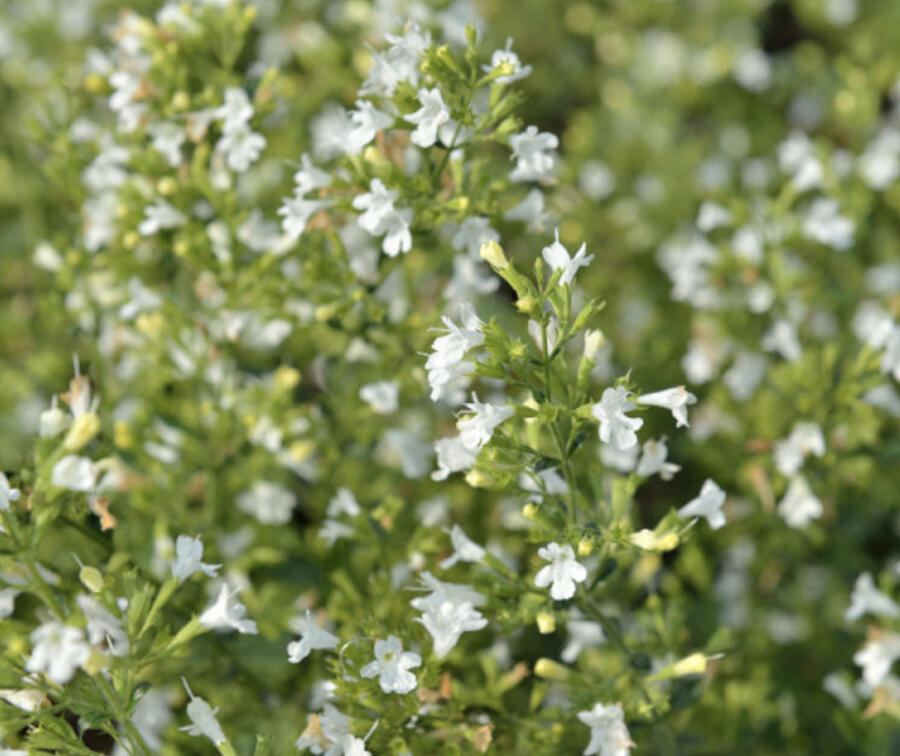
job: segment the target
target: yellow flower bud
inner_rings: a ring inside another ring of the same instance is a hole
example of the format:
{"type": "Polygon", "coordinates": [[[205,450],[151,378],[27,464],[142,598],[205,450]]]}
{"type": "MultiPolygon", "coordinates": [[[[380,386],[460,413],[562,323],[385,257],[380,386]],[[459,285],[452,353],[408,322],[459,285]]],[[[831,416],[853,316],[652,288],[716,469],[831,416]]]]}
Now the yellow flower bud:
{"type": "Polygon", "coordinates": [[[92,412],[88,412],[76,417],[68,432],[64,442],[64,446],[65,450],[74,452],[80,450],[85,446],[96,436],[100,429],[100,421],[96,414],[92,412]]]}
{"type": "Polygon", "coordinates": [[[155,340],[159,339],[162,335],[165,329],[165,318],[158,311],[153,313],[143,313],[136,319],[135,324],[138,331],[145,335],[148,339],[155,340]]]}
{"type": "Polygon", "coordinates": [[[534,670],[534,674],[538,677],[546,679],[551,679],[562,680],[569,676],[569,670],[562,665],[548,658],[541,658],[535,663],[534,670]]]}
{"type": "Polygon", "coordinates": [[[298,462],[301,462],[308,458],[315,450],[315,446],[313,442],[308,440],[299,440],[292,443],[289,448],[288,451],[291,457],[298,462]]]}
{"type": "Polygon", "coordinates": [[[282,365],[274,372],[273,382],[276,388],[281,391],[288,391],[294,388],[299,384],[301,376],[300,371],[293,367],[282,365]]]}
{"type": "Polygon", "coordinates": [[[578,543],[577,548],[577,552],[579,556],[589,556],[593,552],[594,548],[594,542],[587,538],[582,538],[578,543]]]}
{"type": "Polygon", "coordinates": [[[108,663],[107,656],[96,651],[92,651],[87,660],[81,667],[90,675],[96,674],[105,669],[108,663]]]}
{"type": "Polygon", "coordinates": [[[542,612],[536,616],[536,623],[541,634],[549,634],[554,632],[556,628],[555,616],[551,613],[547,612],[542,612]]]}
{"type": "Polygon", "coordinates": [[[476,488],[481,487],[487,487],[491,485],[492,479],[488,474],[476,469],[471,469],[465,477],[466,482],[471,486],[476,488]]]}
{"type": "Polygon", "coordinates": [[[117,447],[125,449],[130,448],[133,443],[133,437],[130,426],[124,420],[118,420],[114,426],[114,442],[117,447]]]}
{"type": "Polygon", "coordinates": [[[173,109],[177,111],[184,111],[190,109],[190,99],[187,93],[183,91],[178,91],[173,96],[171,104],[173,109]]]}
{"type": "Polygon", "coordinates": [[[479,251],[479,256],[493,267],[502,269],[507,267],[509,263],[500,244],[493,240],[491,240],[482,244],[479,251]]]}
{"type": "Polygon", "coordinates": [[[79,573],[79,579],[82,584],[94,593],[98,593],[102,590],[104,583],[104,579],[100,570],[95,567],[89,566],[82,566],[79,573]]]}
{"type": "Polygon", "coordinates": [[[25,638],[20,636],[13,636],[9,641],[7,645],[7,649],[10,655],[16,657],[29,652],[29,645],[25,638]]]}
{"type": "Polygon", "coordinates": [[[662,680],[689,675],[699,675],[705,672],[707,665],[707,657],[703,654],[698,652],[690,655],[661,670],[660,672],[653,676],[653,679],[662,680]]]}
{"type": "Polygon", "coordinates": [[[517,300],[515,304],[517,309],[524,314],[531,314],[537,309],[537,301],[532,297],[524,297],[517,300]]]}
{"type": "Polygon", "coordinates": [[[175,192],[178,186],[176,181],[171,177],[163,177],[157,184],[157,191],[164,196],[169,196],[175,192]]]}
{"type": "Polygon", "coordinates": [[[127,249],[131,250],[135,248],[140,242],[140,237],[137,233],[133,231],[129,231],[124,235],[122,240],[123,246],[127,249]]]}
{"type": "Polygon", "coordinates": [[[105,80],[99,73],[93,72],[85,76],[84,85],[85,90],[91,94],[98,94],[104,91],[106,84],[105,80]]]}
{"type": "Polygon", "coordinates": [[[588,330],[585,336],[584,349],[584,358],[592,362],[594,361],[599,350],[605,341],[605,337],[602,331],[596,329],[588,330]]]}
{"type": "Polygon", "coordinates": [[[527,503],[522,510],[522,516],[529,520],[534,520],[536,516],[537,512],[536,506],[532,503],[527,503]]]}

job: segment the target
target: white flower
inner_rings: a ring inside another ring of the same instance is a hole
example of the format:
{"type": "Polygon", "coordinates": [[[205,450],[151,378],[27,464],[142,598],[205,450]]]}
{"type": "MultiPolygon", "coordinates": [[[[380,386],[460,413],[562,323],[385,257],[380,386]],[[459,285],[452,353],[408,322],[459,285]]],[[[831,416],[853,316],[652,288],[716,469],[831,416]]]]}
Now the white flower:
{"type": "Polygon", "coordinates": [[[569,544],[560,545],[552,542],[538,550],[538,556],[551,563],[542,568],[535,577],[535,585],[542,588],[551,585],[550,593],[552,598],[558,601],[572,598],[576,591],[576,584],[584,581],[587,577],[587,571],[583,565],[576,561],[574,551],[569,544]]]}
{"type": "Polygon", "coordinates": [[[881,371],[885,373],[890,373],[896,381],[900,382],[900,327],[895,326],[889,335],[886,340],[885,348],[880,367],[881,371]]]}
{"type": "Polygon", "coordinates": [[[462,444],[473,451],[477,451],[490,441],[495,428],[514,415],[514,410],[511,406],[497,405],[478,401],[477,395],[473,393],[472,398],[473,400],[465,405],[466,410],[475,415],[468,415],[457,422],[457,428],[460,432],[459,438],[462,444]]]}
{"type": "Polygon", "coordinates": [[[711,529],[720,529],[726,521],[722,508],[726,498],[725,492],[711,479],[707,479],[702,486],[699,496],[693,499],[677,512],[681,517],[705,517],[711,529]]]}
{"type": "Polygon", "coordinates": [[[486,553],[485,549],[470,539],[465,533],[459,525],[454,525],[451,529],[446,531],[450,536],[454,551],[452,555],[440,563],[441,569],[448,569],[455,565],[458,561],[471,562],[478,562],[483,559],[486,553]]]}
{"type": "Polygon", "coordinates": [[[637,444],[637,438],[636,431],[642,427],[644,419],[627,417],[626,413],[634,408],[635,404],[628,400],[628,392],[624,387],[620,386],[614,388],[606,388],[601,396],[601,401],[592,407],[592,414],[600,422],[599,437],[603,443],[613,443],[619,450],[625,450],[637,444]]]}
{"type": "Polygon", "coordinates": [[[296,641],[289,643],[287,647],[288,658],[289,662],[295,664],[300,662],[308,656],[312,650],[333,650],[339,642],[339,638],[318,625],[307,608],[304,615],[294,621],[294,628],[301,637],[296,641]]]}
{"type": "Polygon", "coordinates": [[[411,133],[410,138],[413,144],[423,148],[431,147],[437,139],[438,129],[450,119],[449,111],[438,88],[427,89],[423,88],[418,91],[417,96],[422,107],[417,111],[403,118],[416,126],[415,130],[411,133]]]}
{"type": "Polygon", "coordinates": [[[587,756],[598,754],[602,756],[628,756],[632,743],[625,723],[622,707],[620,703],[605,705],[598,703],[592,709],[579,712],[578,717],[581,722],[589,727],[591,731],[590,741],[583,753],[587,756]]]}
{"type": "Polygon", "coordinates": [[[795,475],[803,465],[805,458],[811,455],[822,458],[825,452],[825,440],[821,429],[815,422],[797,422],[786,439],[778,441],[774,444],[773,453],[776,467],[784,476],[789,477],[795,475]]]}
{"type": "Polygon", "coordinates": [[[359,226],[373,236],[383,236],[382,249],[388,256],[393,257],[402,252],[406,254],[412,247],[412,238],[409,227],[412,220],[412,211],[408,209],[395,209],[394,202],[399,194],[395,191],[388,190],[380,179],[372,179],[370,183],[370,191],[354,197],[352,204],[355,209],[363,211],[358,220],[359,226]]]}
{"type": "Polygon", "coordinates": [[[0,471],[0,510],[8,510],[10,507],[10,502],[18,501],[21,495],[21,491],[17,488],[11,488],[7,476],[0,471]]]}
{"type": "Polygon", "coordinates": [[[546,132],[539,132],[536,126],[532,125],[527,127],[525,131],[510,137],[510,146],[512,150],[512,156],[517,162],[515,167],[510,174],[510,180],[519,182],[536,181],[552,177],[555,162],[555,158],[551,151],[556,149],[559,143],[558,139],[554,134],[546,132]]]}
{"type": "Polygon", "coordinates": [[[484,604],[486,600],[484,596],[465,584],[446,583],[435,578],[427,571],[421,575],[422,582],[432,591],[429,595],[411,600],[410,605],[424,614],[419,620],[432,636],[434,643],[434,651],[437,656],[443,657],[456,645],[462,633],[482,629],[488,622],[475,608],[484,604]]]}
{"type": "Polygon", "coordinates": [[[853,244],[855,228],[854,222],[840,214],[840,206],[835,200],[823,197],[817,197],[811,204],[802,225],[802,232],[809,238],[838,250],[846,250],[853,244]]]}
{"type": "Polygon", "coordinates": [[[554,219],[552,213],[546,210],[544,193],[537,187],[531,189],[524,199],[517,205],[505,212],[504,216],[506,220],[523,222],[527,224],[527,229],[535,233],[542,233],[551,226],[554,219]]]}
{"type": "Polygon", "coordinates": [[[247,608],[236,599],[238,590],[232,591],[227,584],[223,583],[215,600],[203,613],[199,618],[200,623],[207,627],[214,629],[233,629],[243,634],[254,634],[258,633],[255,621],[243,618],[247,608]]]}
{"type": "Polygon", "coordinates": [[[222,729],[215,716],[219,708],[213,708],[203,699],[193,695],[186,681],[183,681],[190,698],[187,708],[187,715],[193,724],[179,728],[179,729],[194,737],[208,737],[216,746],[224,744],[227,740],[222,729]]]}
{"type": "Polygon", "coordinates": [[[426,589],[432,591],[426,596],[416,598],[409,601],[412,607],[421,611],[425,612],[440,606],[444,602],[449,601],[457,604],[468,603],[475,607],[483,606],[486,602],[486,598],[468,585],[445,582],[435,578],[429,571],[425,571],[419,576],[426,589]]]}
{"type": "Polygon", "coordinates": [[[422,56],[431,43],[430,32],[422,31],[417,24],[411,22],[406,25],[402,36],[386,35],[386,39],[393,44],[384,53],[374,52],[372,68],[360,91],[361,94],[377,94],[391,98],[399,82],[407,82],[414,87],[418,85],[420,75],[419,68],[422,56]]]}
{"type": "Polygon", "coordinates": [[[356,109],[350,113],[349,117],[352,127],[346,141],[346,153],[352,155],[356,154],[372,141],[377,133],[393,125],[394,117],[375,108],[371,102],[363,100],[357,100],[356,109]]]}
{"type": "Polygon", "coordinates": [[[284,232],[290,239],[295,240],[301,236],[313,215],[329,205],[325,200],[306,199],[301,196],[286,197],[277,212],[282,216],[282,228],[284,232]]]}
{"type": "Polygon", "coordinates": [[[215,146],[216,151],[225,154],[225,158],[228,168],[237,173],[244,173],[259,157],[266,144],[266,138],[245,125],[239,128],[229,131],[225,131],[215,146]]]}
{"type": "Polygon", "coordinates": [[[803,349],[797,334],[797,327],[788,320],[782,318],[775,321],[763,337],[761,344],[765,350],[778,353],[785,359],[792,362],[801,358],[803,349]]]}
{"type": "Polygon", "coordinates": [[[553,271],[562,270],[563,272],[559,280],[562,285],[571,285],[579,268],[588,266],[593,259],[593,255],[586,255],[586,246],[584,242],[574,256],[570,257],[568,250],[559,242],[559,232],[558,227],[555,232],[555,240],[553,244],[543,248],[542,253],[543,258],[553,271]]]}
{"type": "Polygon", "coordinates": [[[164,157],[171,167],[175,168],[179,166],[182,158],[181,149],[186,137],[185,129],[177,124],[169,122],[152,123],[147,128],[148,133],[152,138],[152,147],[164,157]]]}
{"type": "Polygon", "coordinates": [[[144,236],[151,236],[160,230],[176,228],[184,224],[187,219],[180,211],[164,200],[158,200],[156,203],[145,208],[145,218],[138,226],[139,233],[144,236]]]}
{"type": "Polygon", "coordinates": [[[567,663],[574,663],[583,649],[595,647],[604,642],[605,638],[601,625],[597,622],[585,619],[577,610],[573,610],[572,617],[566,624],[568,640],[560,655],[561,660],[567,663]]]}
{"type": "Polygon", "coordinates": [[[462,633],[483,629],[487,624],[487,619],[468,602],[454,602],[448,600],[430,608],[416,621],[420,621],[433,638],[434,654],[439,658],[445,657],[457,644],[462,633]]]}
{"type": "Polygon", "coordinates": [[[705,233],[730,224],[732,220],[732,216],[730,211],[714,202],[704,201],[699,208],[696,224],[698,230],[705,233]]]}
{"type": "Polygon", "coordinates": [[[331,174],[317,167],[312,163],[312,159],[308,153],[304,153],[301,157],[301,166],[294,175],[293,179],[295,183],[295,194],[300,198],[310,191],[328,186],[331,182],[332,178],[331,174]]]}
{"type": "Polygon", "coordinates": [[[421,665],[421,657],[413,652],[403,652],[401,640],[392,634],[385,640],[376,640],[374,646],[375,660],[371,662],[361,669],[360,674],[365,678],[372,678],[377,676],[381,689],[386,693],[406,694],[415,689],[417,682],[415,675],[407,670],[421,665]]]}
{"type": "Polygon", "coordinates": [[[314,754],[324,754],[328,756],[343,756],[343,742],[350,733],[350,719],[331,704],[326,702],[323,706],[323,711],[321,715],[310,715],[308,726],[295,743],[296,747],[301,750],[308,749],[314,754]]]}
{"type": "Polygon", "coordinates": [[[267,481],[258,481],[249,489],[239,494],[236,499],[238,508],[248,514],[255,516],[260,522],[268,524],[283,524],[290,521],[296,502],[294,495],[281,485],[267,481]]]}
{"type": "Polygon", "coordinates": [[[343,750],[343,756],[372,756],[370,751],[367,750],[365,740],[356,737],[348,733],[340,744],[343,750]]]}
{"type": "Polygon", "coordinates": [[[878,616],[893,618],[900,616],[900,607],[885,594],[878,590],[870,573],[865,571],[857,579],[851,597],[851,603],[845,614],[846,622],[855,621],[867,613],[878,616]]]}
{"type": "Polygon", "coordinates": [[[52,438],[60,434],[68,428],[71,423],[71,418],[69,414],[58,408],[57,403],[57,397],[54,395],[52,399],[51,407],[41,413],[39,420],[39,436],[42,438],[52,438]]]}
{"type": "Polygon", "coordinates": [[[78,667],[86,662],[90,654],[90,647],[85,640],[83,630],[67,626],[54,619],[41,625],[29,636],[34,646],[26,665],[28,673],[45,672],[51,681],[58,684],[65,684],[71,679],[78,667]]]}
{"type": "Polygon", "coordinates": [[[896,659],[900,657],[900,634],[894,633],[885,633],[884,635],[868,642],[865,647],[856,653],[853,658],[854,662],[859,666],[863,667],[863,680],[872,688],[879,686],[888,674],[892,665],[896,659]]]}
{"type": "Polygon", "coordinates": [[[381,381],[364,385],[359,389],[359,397],[368,404],[373,411],[379,414],[390,414],[396,411],[398,407],[399,384],[395,381],[381,381]]]}
{"type": "Polygon", "coordinates": [[[448,332],[436,338],[432,345],[432,352],[426,360],[427,379],[431,390],[430,398],[434,401],[453,399],[459,392],[461,382],[467,384],[469,375],[474,367],[473,363],[464,359],[468,351],[483,344],[484,336],[481,330],[482,322],[471,307],[461,309],[461,325],[457,326],[448,316],[442,318],[448,332]]]}
{"type": "Polygon", "coordinates": [[[228,133],[241,129],[246,126],[254,114],[254,110],[247,94],[242,88],[236,87],[227,88],[224,94],[224,104],[216,109],[214,116],[223,120],[223,132],[228,133]]]}
{"type": "Polygon", "coordinates": [[[128,654],[130,645],[128,635],[119,619],[112,614],[94,598],[81,593],[76,600],[87,620],[86,627],[89,643],[94,646],[106,645],[111,655],[116,656],[123,656],[128,654]]]}
{"type": "Polygon", "coordinates": [[[343,514],[352,517],[357,516],[361,511],[360,507],[353,493],[347,487],[341,487],[331,499],[327,508],[327,516],[334,518],[343,514]]]}
{"type": "Polygon", "coordinates": [[[75,491],[89,491],[95,486],[97,472],[93,461],[88,458],[76,455],[67,455],[59,460],[54,466],[51,473],[51,481],[56,486],[75,491]]]}
{"type": "Polygon", "coordinates": [[[474,261],[480,259],[480,249],[483,244],[490,241],[500,242],[500,234],[489,226],[490,220],[483,216],[470,216],[463,221],[455,232],[451,240],[454,249],[461,251],[465,250],[474,261]]]}
{"type": "Polygon", "coordinates": [[[497,49],[492,53],[490,65],[483,65],[482,69],[487,72],[497,71],[503,65],[504,75],[498,76],[494,81],[500,84],[509,84],[527,77],[532,72],[532,65],[523,66],[518,55],[512,51],[512,39],[508,37],[505,49],[497,49]]]}
{"type": "Polygon", "coordinates": [[[759,384],[765,376],[769,361],[762,355],[754,352],[742,351],[737,356],[733,364],[725,373],[723,377],[723,382],[736,401],[745,401],[751,397],[759,384]]]}
{"type": "Polygon", "coordinates": [[[193,538],[186,535],[179,535],[175,541],[176,559],[171,568],[172,576],[181,582],[197,572],[202,572],[210,577],[215,577],[221,565],[215,565],[202,563],[203,545],[200,536],[193,538]]]}
{"type": "Polygon", "coordinates": [[[642,448],[642,454],[635,470],[638,476],[647,477],[659,473],[661,480],[670,480],[681,469],[679,465],[666,461],[668,451],[665,439],[645,441],[642,448]]]}
{"type": "Polygon", "coordinates": [[[792,478],[785,493],[778,506],[778,513],[791,528],[804,528],[813,520],[821,517],[823,512],[822,503],[812,492],[804,476],[799,475],[792,478]]]}
{"type": "Polygon", "coordinates": [[[676,422],[676,427],[689,426],[687,415],[687,406],[697,402],[697,397],[686,390],[685,386],[679,386],[640,396],[635,400],[641,404],[656,406],[670,410],[676,422]]]}
{"type": "Polygon", "coordinates": [[[477,458],[477,452],[463,442],[460,437],[438,439],[434,445],[438,470],[432,473],[432,479],[436,481],[445,480],[450,474],[470,468],[477,458]]]}

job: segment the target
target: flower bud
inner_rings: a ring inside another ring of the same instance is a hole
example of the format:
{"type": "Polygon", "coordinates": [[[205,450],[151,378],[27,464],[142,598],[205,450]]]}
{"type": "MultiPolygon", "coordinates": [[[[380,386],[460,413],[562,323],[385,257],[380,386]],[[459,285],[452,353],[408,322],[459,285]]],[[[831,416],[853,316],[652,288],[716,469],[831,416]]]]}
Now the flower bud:
{"type": "Polygon", "coordinates": [[[707,664],[707,658],[704,654],[697,652],[686,657],[666,667],[654,676],[654,679],[661,680],[669,679],[682,676],[704,674],[707,664]]]}
{"type": "Polygon", "coordinates": [[[542,612],[536,616],[536,623],[541,634],[549,634],[554,632],[556,628],[555,616],[551,613],[547,612],[542,612]]]}
{"type": "Polygon", "coordinates": [[[500,244],[493,240],[489,240],[481,245],[479,252],[480,257],[491,265],[492,267],[502,269],[508,266],[509,263],[500,244]]]}
{"type": "Polygon", "coordinates": [[[569,671],[566,667],[548,658],[541,658],[535,663],[534,670],[534,674],[538,677],[546,679],[564,680],[568,677],[569,671]]]}
{"type": "Polygon", "coordinates": [[[515,304],[517,309],[524,314],[531,314],[535,312],[538,303],[535,298],[527,296],[517,300],[515,304]]]}
{"type": "Polygon", "coordinates": [[[579,556],[589,556],[593,552],[594,546],[594,542],[587,538],[582,538],[578,543],[577,548],[577,552],[579,556]]]}
{"type": "Polygon", "coordinates": [[[273,382],[276,388],[281,391],[287,391],[291,390],[297,386],[301,377],[300,371],[292,367],[283,365],[276,369],[273,378],[273,382]]]}
{"type": "Polygon", "coordinates": [[[76,417],[68,432],[64,444],[65,450],[73,452],[81,450],[85,446],[96,436],[100,429],[100,421],[96,414],[92,412],[88,412],[76,417]]]}
{"type": "Polygon", "coordinates": [[[180,90],[173,95],[171,103],[173,109],[177,111],[186,111],[190,106],[190,99],[186,91],[180,90]]]}
{"type": "Polygon", "coordinates": [[[488,487],[492,484],[493,480],[488,474],[476,469],[472,469],[466,474],[465,479],[470,486],[475,488],[484,487],[488,487]]]}
{"type": "Polygon", "coordinates": [[[79,572],[79,579],[82,584],[94,593],[98,593],[103,589],[104,581],[101,571],[95,567],[89,566],[82,566],[79,572]]]}
{"type": "Polygon", "coordinates": [[[157,181],[157,191],[163,196],[170,196],[176,191],[178,186],[176,181],[171,176],[167,176],[157,181]]]}
{"type": "Polygon", "coordinates": [[[597,353],[605,341],[605,337],[602,331],[595,329],[591,329],[585,334],[584,349],[584,358],[592,362],[595,361],[597,353]]]}
{"type": "Polygon", "coordinates": [[[537,512],[536,506],[532,503],[529,503],[523,506],[522,513],[523,517],[529,520],[534,520],[536,516],[537,512]]]}

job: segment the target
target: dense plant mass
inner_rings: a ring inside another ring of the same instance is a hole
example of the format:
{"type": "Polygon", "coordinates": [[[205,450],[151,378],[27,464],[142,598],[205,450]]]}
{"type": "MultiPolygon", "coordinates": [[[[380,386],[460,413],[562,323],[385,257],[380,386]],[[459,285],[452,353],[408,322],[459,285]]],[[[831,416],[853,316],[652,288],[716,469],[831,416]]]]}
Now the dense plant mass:
{"type": "Polygon", "coordinates": [[[900,6],[892,0],[452,0],[201,0],[121,4],[112,0],[6,0],[0,20],[0,227],[3,301],[0,305],[0,754],[423,756],[427,754],[887,754],[900,750],[900,435],[900,47],[900,6]]]}

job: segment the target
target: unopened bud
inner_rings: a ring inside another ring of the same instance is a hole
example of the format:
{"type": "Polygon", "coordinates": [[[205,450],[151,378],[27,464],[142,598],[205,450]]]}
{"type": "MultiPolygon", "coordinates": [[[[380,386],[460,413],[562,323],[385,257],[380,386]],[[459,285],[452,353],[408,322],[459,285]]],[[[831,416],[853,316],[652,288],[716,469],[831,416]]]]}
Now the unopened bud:
{"type": "Polygon", "coordinates": [[[554,632],[556,628],[555,616],[551,613],[547,612],[542,612],[536,616],[536,622],[538,629],[541,634],[549,634],[554,632]]]}
{"type": "Polygon", "coordinates": [[[92,412],[88,412],[76,417],[67,434],[64,444],[65,450],[74,452],[80,450],[85,446],[96,436],[100,429],[100,421],[96,414],[92,412]]]}
{"type": "Polygon", "coordinates": [[[562,665],[548,658],[541,658],[535,663],[534,670],[534,674],[541,678],[548,679],[563,680],[567,678],[569,674],[569,670],[562,665]]]}
{"type": "Polygon", "coordinates": [[[104,581],[102,573],[96,567],[88,566],[84,566],[80,568],[79,579],[82,584],[94,593],[98,593],[103,589],[104,581]]]}
{"type": "Polygon", "coordinates": [[[585,334],[584,349],[584,358],[592,362],[595,361],[597,353],[605,341],[605,337],[602,331],[595,329],[591,329],[585,334]]]}
{"type": "Polygon", "coordinates": [[[491,265],[492,267],[502,269],[508,266],[508,261],[502,248],[499,243],[493,240],[489,240],[481,245],[479,252],[480,257],[491,265]]]}
{"type": "Polygon", "coordinates": [[[537,309],[537,300],[532,297],[523,297],[519,299],[515,303],[517,309],[524,314],[532,314],[537,309]]]}

